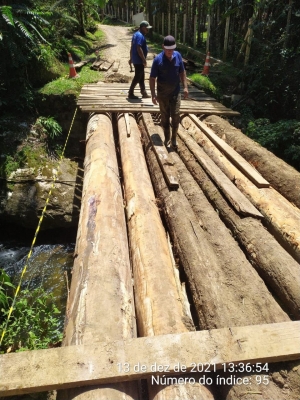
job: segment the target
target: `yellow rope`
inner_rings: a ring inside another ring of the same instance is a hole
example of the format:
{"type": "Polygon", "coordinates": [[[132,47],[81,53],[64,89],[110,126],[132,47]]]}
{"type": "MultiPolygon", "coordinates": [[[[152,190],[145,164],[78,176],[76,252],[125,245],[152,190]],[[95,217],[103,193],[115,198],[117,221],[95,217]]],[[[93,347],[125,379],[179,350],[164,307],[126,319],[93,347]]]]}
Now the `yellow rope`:
{"type": "Polygon", "coordinates": [[[6,321],[4,329],[3,329],[0,341],[0,347],[6,332],[9,321],[15,305],[17,296],[20,290],[22,280],[27,269],[28,262],[32,254],[33,248],[35,244],[37,236],[41,226],[52,192],[53,188],[54,189],[58,171],[62,162],[67,143],[70,135],[77,111],[77,106],[75,111],[65,143],[60,158],[57,169],[54,173],[53,178],[52,184],[50,189],[43,209],[34,236],[27,258],[26,263],[22,271],[18,285],[16,289],[12,304],[9,310],[6,321]]]}

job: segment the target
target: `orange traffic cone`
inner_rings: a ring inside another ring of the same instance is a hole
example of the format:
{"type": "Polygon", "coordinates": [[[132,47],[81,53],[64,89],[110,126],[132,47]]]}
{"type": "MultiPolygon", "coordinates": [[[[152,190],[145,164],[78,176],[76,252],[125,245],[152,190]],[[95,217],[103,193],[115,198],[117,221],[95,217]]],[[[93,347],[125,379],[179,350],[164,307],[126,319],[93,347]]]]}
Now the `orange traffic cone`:
{"type": "Polygon", "coordinates": [[[208,52],[206,56],[205,62],[203,70],[201,74],[204,75],[209,75],[210,64],[209,59],[210,61],[210,53],[208,52]]]}
{"type": "Polygon", "coordinates": [[[75,69],[72,57],[70,53],[68,53],[69,61],[69,78],[77,78],[78,76],[76,72],[76,69],[75,69]]]}

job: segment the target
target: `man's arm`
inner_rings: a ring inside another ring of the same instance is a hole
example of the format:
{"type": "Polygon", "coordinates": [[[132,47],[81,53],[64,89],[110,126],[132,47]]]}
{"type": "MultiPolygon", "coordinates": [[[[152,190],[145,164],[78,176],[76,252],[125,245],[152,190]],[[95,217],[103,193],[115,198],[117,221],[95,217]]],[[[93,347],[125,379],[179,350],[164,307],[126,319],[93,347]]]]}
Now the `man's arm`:
{"type": "Polygon", "coordinates": [[[185,69],[179,74],[184,90],[183,89],[184,97],[186,100],[188,97],[188,88],[187,84],[186,73],[185,69]]]}
{"type": "Polygon", "coordinates": [[[156,78],[152,77],[151,76],[149,82],[151,94],[153,104],[157,105],[157,100],[155,90],[155,86],[156,78]]]}
{"type": "Polygon", "coordinates": [[[132,63],[132,42],[131,44],[130,51],[130,55],[129,62],[128,62],[130,66],[132,63]]]}
{"type": "Polygon", "coordinates": [[[138,54],[142,60],[142,61],[145,68],[147,64],[146,59],[143,52],[142,47],[139,45],[137,45],[137,50],[138,54]]]}

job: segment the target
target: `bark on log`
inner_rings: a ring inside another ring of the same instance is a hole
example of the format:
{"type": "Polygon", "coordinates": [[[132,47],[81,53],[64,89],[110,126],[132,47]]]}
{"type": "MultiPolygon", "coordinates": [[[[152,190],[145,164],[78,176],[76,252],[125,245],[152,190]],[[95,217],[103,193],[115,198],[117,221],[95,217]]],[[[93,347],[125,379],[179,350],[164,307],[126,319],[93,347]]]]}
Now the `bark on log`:
{"type": "MultiPolygon", "coordinates": [[[[150,336],[186,332],[190,330],[195,330],[193,322],[184,311],[184,294],[178,290],[166,234],[158,210],[140,139],[140,133],[134,117],[130,116],[131,136],[127,137],[126,123],[123,113],[118,118],[118,126],[122,165],[124,180],[127,218],[135,286],[135,299],[139,336],[150,336]]],[[[191,385],[187,384],[180,389],[175,385],[151,385],[149,379],[148,384],[151,399],[160,400],[187,400],[193,398],[210,400],[214,398],[210,391],[205,386],[198,384],[191,385]]]]}
{"type": "Polygon", "coordinates": [[[227,121],[217,116],[212,115],[205,118],[204,122],[220,137],[221,137],[229,144],[251,164],[271,183],[274,188],[291,202],[300,208],[300,173],[292,167],[269,151],[245,135],[239,130],[235,128],[227,121]]]}
{"type": "Polygon", "coordinates": [[[149,138],[145,134],[146,155],[156,191],[164,205],[164,209],[170,231],[189,280],[190,285],[201,328],[206,329],[218,327],[245,325],[260,323],[288,321],[288,317],[274,300],[268,291],[264,283],[252,267],[247,268],[245,263],[241,269],[233,265],[224,271],[211,245],[206,238],[204,230],[198,225],[198,220],[181,188],[174,192],[168,190],[159,167],[153,156],[155,157],[149,143],[149,138]]]}
{"type": "Polygon", "coordinates": [[[230,179],[234,180],[237,187],[246,195],[265,217],[265,223],[272,234],[274,234],[282,246],[300,263],[300,210],[292,204],[273,188],[258,188],[234,166],[228,160],[211,142],[189,118],[186,117],[182,119],[182,123],[185,128],[189,128],[188,131],[195,140],[214,161],[219,167],[230,179]]]}
{"type": "MultiPolygon", "coordinates": [[[[180,145],[178,153],[193,177],[217,211],[220,217],[227,227],[231,230],[233,235],[238,241],[246,253],[247,257],[278,301],[283,309],[289,314],[292,319],[300,319],[300,266],[279,244],[275,239],[266,229],[260,221],[251,217],[241,218],[228,203],[208,177],[202,168],[179,137],[178,141],[180,145]]],[[[202,208],[196,201],[192,201],[193,208],[198,217],[202,219],[202,208]]],[[[188,199],[189,195],[185,192],[188,199]]],[[[179,180],[182,181],[182,175],[179,180]]]]}
{"type": "MultiPolygon", "coordinates": [[[[90,118],[87,129],[87,141],[86,154],[84,166],[85,170],[82,203],[76,243],[75,256],[69,303],[67,309],[64,346],[92,343],[96,340],[101,341],[110,341],[136,337],[135,317],[133,293],[122,192],[119,177],[111,121],[108,115],[96,115],[90,118]]],[[[58,400],[81,399],[79,400],[111,399],[134,400],[138,398],[137,382],[127,383],[128,382],[95,387],[70,389],[58,393],[58,400]]]]}
{"type": "MultiPolygon", "coordinates": [[[[188,203],[183,200],[181,187],[176,193],[169,193],[153,153],[149,145],[149,140],[145,134],[146,157],[152,173],[154,185],[164,204],[165,214],[181,260],[188,276],[198,315],[203,327],[213,324],[218,327],[220,323],[229,326],[243,324],[244,316],[247,320],[246,324],[255,324],[257,320],[262,320],[266,323],[273,320],[287,321],[288,317],[269,294],[265,286],[256,273],[247,270],[244,276],[244,282],[240,281],[236,286],[236,275],[227,276],[221,271],[216,259],[211,263],[213,256],[209,258],[208,251],[209,244],[195,222],[193,228],[193,234],[190,234],[190,226],[193,222],[191,219],[192,215],[188,209],[188,203]],[[244,301],[243,306],[232,298],[231,290],[244,301]],[[196,261],[201,265],[201,278],[199,274],[199,265],[196,269],[196,261]],[[196,247],[192,246],[196,236],[198,243],[196,247]],[[201,290],[201,305],[197,296],[201,290]],[[238,316],[236,320],[232,322],[232,316],[238,316]],[[254,293],[253,287],[259,290],[254,293]],[[204,251],[206,251],[205,257],[202,258],[204,251]],[[249,293],[249,289],[251,293],[247,299],[246,297],[249,293]],[[198,247],[202,250],[197,253],[198,247]],[[217,297],[221,294],[222,300],[217,297]],[[218,315],[222,313],[223,319],[218,315]],[[202,309],[199,313],[199,305],[202,309]],[[259,314],[259,308],[263,314],[259,314]]],[[[262,387],[256,383],[255,376],[249,374],[249,378],[253,380],[249,397],[246,393],[249,388],[245,385],[240,385],[220,387],[220,399],[235,400],[245,396],[250,400],[254,391],[261,393],[263,400],[279,399],[285,399],[282,390],[271,381],[268,386],[262,387]]],[[[238,275],[243,275],[243,269],[238,275]]]]}

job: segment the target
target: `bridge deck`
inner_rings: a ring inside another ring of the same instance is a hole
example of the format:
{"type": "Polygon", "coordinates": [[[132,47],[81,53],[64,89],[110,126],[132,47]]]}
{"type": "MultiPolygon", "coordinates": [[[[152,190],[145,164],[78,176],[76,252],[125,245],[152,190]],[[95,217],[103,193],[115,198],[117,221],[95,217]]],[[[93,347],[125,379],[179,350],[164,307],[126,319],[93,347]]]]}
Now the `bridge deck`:
{"type": "MultiPolygon", "coordinates": [[[[141,96],[137,99],[128,99],[129,83],[104,83],[100,83],[83,85],[77,104],[83,112],[148,112],[152,113],[159,112],[159,107],[153,104],[151,99],[143,99],[141,96]]],[[[189,86],[189,99],[186,100],[182,99],[181,108],[181,113],[209,114],[229,116],[238,116],[239,113],[228,108],[221,104],[201,90],[193,86],[189,86]]],[[[146,90],[150,93],[149,85],[146,85],[146,90]]],[[[138,95],[138,89],[134,92],[138,95]]]]}

